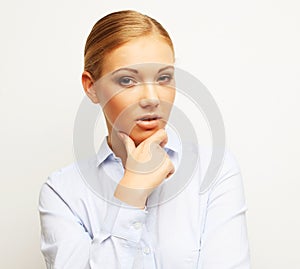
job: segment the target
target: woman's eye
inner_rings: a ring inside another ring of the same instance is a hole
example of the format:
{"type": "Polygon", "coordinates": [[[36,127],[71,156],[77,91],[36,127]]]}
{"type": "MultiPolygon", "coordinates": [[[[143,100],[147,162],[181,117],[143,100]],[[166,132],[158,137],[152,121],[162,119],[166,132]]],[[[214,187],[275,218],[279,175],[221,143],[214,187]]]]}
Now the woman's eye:
{"type": "Polygon", "coordinates": [[[172,75],[161,75],[158,79],[158,83],[163,84],[169,83],[172,79],[173,78],[172,75]]]}
{"type": "Polygon", "coordinates": [[[136,85],[136,81],[133,79],[129,77],[121,77],[118,81],[121,86],[129,87],[135,85],[136,85]]]}

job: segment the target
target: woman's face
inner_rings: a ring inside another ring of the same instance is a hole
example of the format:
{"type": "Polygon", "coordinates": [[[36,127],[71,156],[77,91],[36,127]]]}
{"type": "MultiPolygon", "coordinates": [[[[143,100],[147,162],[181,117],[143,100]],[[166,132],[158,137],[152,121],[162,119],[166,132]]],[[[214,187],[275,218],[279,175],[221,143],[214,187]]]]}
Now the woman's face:
{"type": "Polygon", "coordinates": [[[165,127],[174,101],[175,95],[174,68],[174,57],[172,49],[165,40],[156,35],[149,35],[132,40],[119,47],[106,55],[103,65],[102,72],[103,76],[95,83],[96,87],[96,95],[102,107],[107,123],[109,134],[110,136],[113,129],[127,133],[134,141],[137,145],[150,136],[157,130],[165,127]]]}

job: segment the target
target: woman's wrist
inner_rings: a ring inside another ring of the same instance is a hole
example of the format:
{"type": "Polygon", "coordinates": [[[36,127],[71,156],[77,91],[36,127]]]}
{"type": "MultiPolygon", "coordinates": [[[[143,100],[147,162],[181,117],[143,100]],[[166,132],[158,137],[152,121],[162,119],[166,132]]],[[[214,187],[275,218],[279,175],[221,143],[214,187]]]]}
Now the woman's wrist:
{"type": "Polygon", "coordinates": [[[133,187],[133,184],[130,184],[130,179],[128,179],[128,174],[125,173],[124,177],[121,180],[116,188],[114,195],[115,197],[123,202],[127,203],[129,205],[143,209],[145,208],[146,202],[148,195],[148,191],[142,188],[137,188],[133,187]]]}

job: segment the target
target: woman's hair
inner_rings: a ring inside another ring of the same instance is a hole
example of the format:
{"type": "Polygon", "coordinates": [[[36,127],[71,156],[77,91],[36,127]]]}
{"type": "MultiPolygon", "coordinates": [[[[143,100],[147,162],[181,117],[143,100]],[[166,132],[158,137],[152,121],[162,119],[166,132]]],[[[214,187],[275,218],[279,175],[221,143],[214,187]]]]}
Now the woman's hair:
{"type": "Polygon", "coordinates": [[[170,46],[174,54],[174,49],[172,41],[168,33],[158,21],[148,16],[132,10],[125,10],[112,13],[109,14],[99,20],[93,27],[87,39],[84,54],[84,70],[89,72],[95,81],[102,76],[102,64],[106,55],[114,49],[135,38],[136,38],[152,34],[156,34],[163,38],[170,46]]]}

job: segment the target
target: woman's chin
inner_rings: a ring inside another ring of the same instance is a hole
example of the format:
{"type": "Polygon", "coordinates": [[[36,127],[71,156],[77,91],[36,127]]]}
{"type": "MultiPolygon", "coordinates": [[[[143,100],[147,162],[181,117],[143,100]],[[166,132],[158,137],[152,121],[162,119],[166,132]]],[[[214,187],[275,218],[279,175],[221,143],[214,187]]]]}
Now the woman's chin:
{"type": "Polygon", "coordinates": [[[159,128],[155,128],[155,129],[141,131],[137,131],[133,130],[130,135],[131,138],[134,142],[136,146],[137,146],[145,140],[147,139],[155,133],[159,128]]]}

